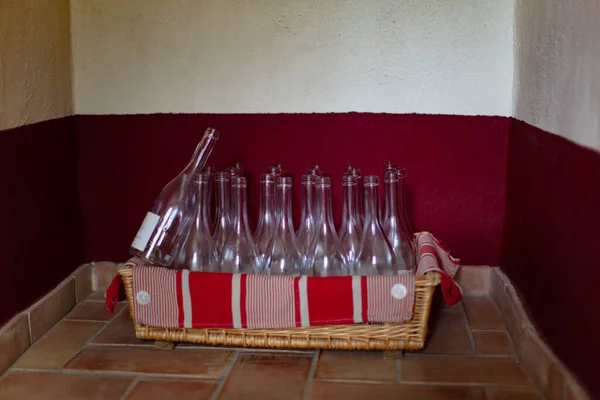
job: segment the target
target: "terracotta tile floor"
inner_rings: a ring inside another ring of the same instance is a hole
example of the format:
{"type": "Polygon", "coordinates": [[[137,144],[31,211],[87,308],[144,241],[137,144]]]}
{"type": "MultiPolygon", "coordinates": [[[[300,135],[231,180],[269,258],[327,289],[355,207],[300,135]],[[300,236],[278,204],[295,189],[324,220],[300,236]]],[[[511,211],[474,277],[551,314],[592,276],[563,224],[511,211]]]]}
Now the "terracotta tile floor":
{"type": "Polygon", "coordinates": [[[242,350],[181,345],[170,351],[154,349],[153,343],[135,339],[125,303],[116,315],[107,315],[102,309],[103,294],[93,293],[32,346],[0,379],[0,399],[175,399],[179,400],[194,399],[379,399],[542,399],[541,395],[518,363],[498,310],[487,297],[465,298],[463,303],[451,308],[438,305],[432,311],[430,340],[424,350],[405,354],[404,358],[392,358],[379,352],[343,352],[242,350]]]}

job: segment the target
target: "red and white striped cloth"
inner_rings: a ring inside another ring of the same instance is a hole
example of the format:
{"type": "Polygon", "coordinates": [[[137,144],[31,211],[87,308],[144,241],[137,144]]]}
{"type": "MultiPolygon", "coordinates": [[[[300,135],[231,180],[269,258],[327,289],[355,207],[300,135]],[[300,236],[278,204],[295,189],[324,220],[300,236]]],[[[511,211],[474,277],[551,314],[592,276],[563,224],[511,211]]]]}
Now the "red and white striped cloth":
{"type": "MultiPolygon", "coordinates": [[[[141,259],[133,258],[126,264],[134,266],[133,271],[134,316],[138,323],[155,327],[204,328],[284,328],[361,323],[404,322],[412,317],[414,302],[414,274],[386,276],[302,277],[191,272],[186,270],[170,270],[141,264],[141,259]]],[[[433,269],[452,279],[458,268],[459,261],[451,257],[441,243],[428,233],[418,233],[416,237],[418,262],[417,276],[433,269]]]]}

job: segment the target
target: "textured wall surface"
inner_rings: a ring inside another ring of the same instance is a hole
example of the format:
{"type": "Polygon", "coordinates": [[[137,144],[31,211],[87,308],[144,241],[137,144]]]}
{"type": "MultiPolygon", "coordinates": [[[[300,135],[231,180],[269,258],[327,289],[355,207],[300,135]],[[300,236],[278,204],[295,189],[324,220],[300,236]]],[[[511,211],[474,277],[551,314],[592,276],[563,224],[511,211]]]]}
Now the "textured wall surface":
{"type": "Polygon", "coordinates": [[[71,4],[74,57],[75,110],[77,114],[117,114],[167,112],[206,113],[341,112],[352,111],[410,113],[510,115],[512,98],[513,54],[513,0],[358,1],[228,0],[130,0],[73,0],[71,4]]]}
{"type": "Polygon", "coordinates": [[[516,10],[516,35],[514,108],[514,116],[549,132],[555,133],[581,144],[600,151],[600,1],[592,0],[518,0],[516,10]]]}
{"type": "Polygon", "coordinates": [[[72,111],[70,21],[68,0],[40,0],[36,1],[12,0],[0,0],[0,130],[7,129],[46,120],[70,115],[72,111]]]}

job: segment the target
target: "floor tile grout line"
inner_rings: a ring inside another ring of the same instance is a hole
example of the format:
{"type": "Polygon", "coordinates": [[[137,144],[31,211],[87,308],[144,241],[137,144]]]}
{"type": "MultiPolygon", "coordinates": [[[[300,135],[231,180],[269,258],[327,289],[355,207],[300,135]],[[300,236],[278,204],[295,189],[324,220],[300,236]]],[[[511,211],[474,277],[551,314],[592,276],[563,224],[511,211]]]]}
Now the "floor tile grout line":
{"type": "Polygon", "coordinates": [[[490,387],[488,386],[507,388],[532,388],[539,389],[531,383],[525,384],[516,384],[492,382],[458,382],[436,381],[431,382],[421,381],[403,381],[399,383],[388,381],[359,380],[355,379],[349,379],[321,378],[316,381],[338,383],[359,384],[380,385],[393,385],[416,386],[455,386],[462,387],[466,386],[481,387],[490,387]]]}
{"type": "Polygon", "coordinates": [[[237,361],[239,356],[239,354],[236,350],[232,355],[230,359],[228,364],[223,372],[223,375],[220,380],[216,388],[210,398],[210,400],[217,400],[226,384],[227,380],[237,361]]]}
{"type": "Polygon", "coordinates": [[[126,389],[125,391],[120,398],[120,400],[126,400],[133,391],[134,389],[137,385],[140,380],[140,376],[136,376],[126,389]]]}
{"type": "Polygon", "coordinates": [[[401,364],[402,358],[398,359],[395,359],[395,373],[396,371],[395,377],[396,383],[401,383],[401,364]]]}
{"type": "Polygon", "coordinates": [[[310,367],[309,369],[307,378],[305,383],[304,388],[302,395],[302,400],[307,400],[309,397],[310,390],[312,383],[313,379],[315,375],[319,360],[320,356],[320,349],[314,352],[310,367]]]}
{"type": "Polygon", "coordinates": [[[80,346],[75,352],[61,367],[61,370],[83,350],[89,347],[90,342],[92,341],[106,329],[115,318],[128,308],[124,308],[118,312],[108,321],[104,321],[104,325],[99,328],[94,334],[89,337],[87,341],[80,346]]]}
{"type": "Polygon", "coordinates": [[[214,376],[202,375],[178,374],[173,373],[169,374],[129,371],[100,370],[78,369],[35,369],[13,368],[12,371],[26,373],[42,373],[55,374],[78,375],[87,375],[111,376],[132,377],[139,376],[140,378],[165,379],[199,380],[208,381],[213,381],[218,382],[220,378],[214,376]]]}
{"type": "Polygon", "coordinates": [[[91,322],[106,323],[112,321],[110,320],[102,320],[90,319],[72,318],[68,318],[66,317],[62,319],[61,322],[63,321],[82,322],[91,322]]]}
{"type": "Polygon", "coordinates": [[[469,321],[465,308],[463,307],[462,312],[463,310],[463,320],[466,325],[467,331],[469,338],[471,346],[471,350],[476,354],[478,353],[476,346],[474,337],[470,322],[469,321]]]}

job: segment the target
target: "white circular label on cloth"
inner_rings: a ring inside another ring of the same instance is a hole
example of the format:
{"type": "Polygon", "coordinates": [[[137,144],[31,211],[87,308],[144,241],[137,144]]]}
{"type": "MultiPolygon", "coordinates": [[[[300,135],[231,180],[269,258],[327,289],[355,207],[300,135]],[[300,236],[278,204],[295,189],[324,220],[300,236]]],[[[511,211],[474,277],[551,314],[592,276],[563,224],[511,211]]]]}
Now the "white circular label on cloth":
{"type": "Polygon", "coordinates": [[[139,291],[136,296],[136,298],[137,302],[141,305],[145,305],[149,303],[150,301],[150,295],[148,292],[144,291],[139,291]]]}
{"type": "Polygon", "coordinates": [[[396,299],[401,299],[405,297],[406,297],[408,292],[406,287],[402,284],[396,284],[392,286],[391,291],[391,295],[396,299]]]}

